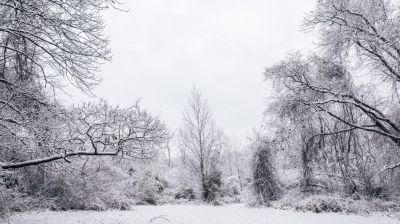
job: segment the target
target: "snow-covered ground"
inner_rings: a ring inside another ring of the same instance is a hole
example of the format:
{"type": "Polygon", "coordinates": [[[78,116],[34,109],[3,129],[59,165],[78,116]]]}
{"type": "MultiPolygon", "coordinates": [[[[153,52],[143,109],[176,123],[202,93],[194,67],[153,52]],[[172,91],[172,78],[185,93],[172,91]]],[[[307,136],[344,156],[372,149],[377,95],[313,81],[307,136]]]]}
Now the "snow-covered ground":
{"type": "Polygon", "coordinates": [[[218,206],[196,205],[173,205],[151,206],[138,206],[129,211],[105,211],[101,212],[91,211],[78,211],[56,212],[48,211],[17,214],[11,217],[8,222],[14,224],[73,224],[77,223],[82,224],[143,224],[148,223],[159,224],[163,223],[182,224],[267,224],[364,224],[399,224],[400,221],[392,218],[381,216],[370,216],[366,217],[354,215],[350,215],[329,213],[322,214],[306,213],[273,209],[271,208],[250,208],[240,204],[234,205],[218,206]]]}

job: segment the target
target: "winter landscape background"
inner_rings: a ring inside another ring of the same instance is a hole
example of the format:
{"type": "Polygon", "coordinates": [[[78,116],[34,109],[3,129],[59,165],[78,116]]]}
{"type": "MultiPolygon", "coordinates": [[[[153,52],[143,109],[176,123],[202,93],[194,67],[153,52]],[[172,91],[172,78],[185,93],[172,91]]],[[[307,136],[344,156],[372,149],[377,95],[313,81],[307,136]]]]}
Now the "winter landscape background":
{"type": "Polygon", "coordinates": [[[54,0],[0,0],[0,223],[291,223],[398,223],[400,218],[400,54],[400,2],[393,0],[359,0],[255,1],[172,1],[54,0]]]}

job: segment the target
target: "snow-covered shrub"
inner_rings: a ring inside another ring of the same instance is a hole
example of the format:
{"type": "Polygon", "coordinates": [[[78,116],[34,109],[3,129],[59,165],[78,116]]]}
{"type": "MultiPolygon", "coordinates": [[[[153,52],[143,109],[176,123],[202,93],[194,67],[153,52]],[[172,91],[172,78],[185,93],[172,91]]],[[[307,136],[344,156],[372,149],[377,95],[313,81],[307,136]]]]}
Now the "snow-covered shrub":
{"type": "Polygon", "coordinates": [[[217,171],[213,171],[209,176],[207,176],[203,184],[203,188],[202,197],[204,201],[215,204],[218,204],[218,198],[220,195],[221,190],[220,188],[222,184],[221,172],[217,171]]]}
{"type": "Polygon", "coordinates": [[[222,182],[221,190],[220,195],[221,193],[221,201],[224,203],[238,203],[243,201],[242,188],[241,183],[238,177],[239,176],[229,176],[231,177],[224,178],[222,182]]]}
{"type": "Polygon", "coordinates": [[[41,190],[43,193],[39,196],[46,198],[53,200],[52,201],[50,209],[55,210],[67,210],[83,208],[80,203],[81,201],[79,195],[79,189],[74,189],[68,182],[63,179],[59,177],[55,177],[55,179],[50,181],[44,186],[43,186],[41,190]]]}
{"type": "Polygon", "coordinates": [[[5,216],[9,213],[9,204],[11,201],[10,193],[9,192],[2,183],[0,180],[0,218],[1,218],[5,216]]]}
{"type": "Polygon", "coordinates": [[[109,190],[99,193],[101,192],[95,192],[94,194],[90,194],[90,195],[91,196],[80,199],[80,203],[82,207],[79,209],[90,210],[102,211],[112,208],[110,209],[126,210],[130,208],[131,201],[128,199],[126,195],[122,193],[118,190],[113,189],[109,189],[109,190]]]}
{"type": "Polygon", "coordinates": [[[238,176],[231,176],[224,179],[223,178],[221,189],[221,195],[225,197],[233,197],[241,194],[241,184],[239,179],[238,176]]]}
{"type": "Polygon", "coordinates": [[[125,209],[129,208],[130,201],[124,191],[128,174],[119,167],[114,165],[110,159],[89,160],[83,168],[78,161],[73,162],[73,166],[58,167],[58,171],[49,168],[41,167],[28,167],[20,170],[11,176],[4,179],[7,183],[9,194],[13,197],[6,203],[11,211],[25,211],[30,209],[47,208],[53,210],[73,210],[77,209],[92,210],[104,210],[109,208],[118,209],[125,209]],[[74,166],[81,168],[78,169],[70,168],[74,166]]]}
{"type": "Polygon", "coordinates": [[[155,205],[159,203],[159,200],[161,196],[162,191],[163,192],[165,187],[163,182],[156,176],[155,176],[149,172],[144,172],[144,173],[139,176],[138,175],[138,180],[134,183],[131,190],[130,191],[129,197],[133,198],[136,202],[134,203],[139,204],[146,204],[155,205]]]}
{"type": "Polygon", "coordinates": [[[282,209],[294,209],[300,211],[309,211],[317,213],[324,212],[339,212],[344,213],[367,214],[374,212],[388,212],[392,214],[400,214],[400,206],[398,202],[390,201],[386,201],[379,199],[367,199],[367,198],[355,200],[353,198],[342,195],[336,193],[332,193],[316,194],[305,193],[298,188],[289,190],[280,200],[273,203],[273,206],[282,209]]]}
{"type": "Polygon", "coordinates": [[[330,195],[317,195],[306,193],[300,189],[292,189],[286,193],[284,197],[283,197],[273,205],[277,207],[283,209],[294,209],[300,211],[309,211],[317,213],[324,212],[345,212],[354,213],[358,211],[352,210],[352,206],[348,206],[348,202],[338,195],[334,196],[334,195],[328,196],[330,195]]]}
{"type": "Polygon", "coordinates": [[[345,209],[343,205],[339,203],[337,199],[333,199],[328,197],[310,197],[294,209],[297,209],[295,210],[307,211],[311,211],[316,213],[325,212],[341,212],[345,209]]]}
{"type": "Polygon", "coordinates": [[[1,170],[0,171],[0,218],[4,217],[8,215],[11,205],[12,201],[13,203],[11,192],[12,194],[12,190],[7,188],[13,188],[15,184],[14,185],[12,180],[10,184],[10,178],[13,175],[1,170]]]}
{"type": "Polygon", "coordinates": [[[111,208],[125,210],[129,208],[130,201],[124,191],[128,184],[128,180],[129,176],[126,171],[110,162],[111,161],[105,161],[100,167],[100,169],[90,170],[85,177],[89,179],[85,182],[81,182],[79,188],[87,190],[82,192],[85,206],[89,206],[90,205],[91,209],[99,209],[99,210],[111,208]],[[90,204],[87,203],[89,201],[84,197],[90,198],[90,204]]]}
{"type": "Polygon", "coordinates": [[[82,169],[78,171],[74,169],[66,171],[65,173],[56,173],[48,177],[46,186],[41,188],[41,195],[45,198],[51,199],[53,202],[50,208],[54,210],[68,210],[73,209],[96,210],[105,210],[109,208],[118,209],[125,209],[128,207],[127,202],[127,198],[123,191],[124,187],[126,186],[125,181],[128,176],[126,172],[119,167],[114,165],[109,158],[103,158],[105,159],[92,160],[82,169]]]}
{"type": "Polygon", "coordinates": [[[104,203],[106,206],[106,208],[111,208],[121,210],[127,210],[129,209],[132,202],[125,194],[121,193],[121,191],[113,190],[106,193],[107,194],[102,194],[100,198],[104,203]]]}
{"type": "Polygon", "coordinates": [[[191,188],[182,188],[178,189],[178,190],[175,195],[175,199],[183,199],[192,200],[196,199],[195,193],[193,189],[191,188]]]}

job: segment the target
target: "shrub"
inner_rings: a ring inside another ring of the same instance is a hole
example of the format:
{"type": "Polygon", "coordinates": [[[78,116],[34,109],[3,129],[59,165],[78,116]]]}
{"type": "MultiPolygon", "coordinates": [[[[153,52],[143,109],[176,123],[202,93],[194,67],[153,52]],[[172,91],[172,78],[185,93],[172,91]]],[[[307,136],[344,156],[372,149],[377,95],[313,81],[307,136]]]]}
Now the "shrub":
{"type": "Polygon", "coordinates": [[[310,199],[303,202],[305,203],[295,207],[296,210],[306,211],[309,211],[317,213],[324,212],[341,212],[344,210],[343,205],[340,205],[337,200],[332,200],[332,198],[320,197],[315,197],[311,198],[308,198],[310,199]]]}
{"type": "Polygon", "coordinates": [[[183,188],[179,189],[176,193],[174,198],[177,199],[183,199],[192,200],[196,199],[194,190],[191,188],[183,188]]]}
{"type": "Polygon", "coordinates": [[[241,188],[239,178],[236,176],[231,176],[226,178],[222,181],[221,192],[222,196],[227,197],[233,197],[241,194],[241,188]]]}
{"type": "Polygon", "coordinates": [[[231,176],[224,179],[223,179],[220,193],[222,202],[227,203],[239,203],[243,201],[242,194],[242,189],[238,176],[231,176]]]}
{"type": "Polygon", "coordinates": [[[161,195],[165,188],[164,184],[157,177],[153,175],[149,172],[144,172],[142,176],[135,182],[131,191],[130,197],[134,198],[136,200],[136,204],[147,204],[154,205],[158,204],[160,199],[161,195]]]}
{"type": "Polygon", "coordinates": [[[10,206],[10,202],[12,202],[11,191],[9,188],[11,188],[16,184],[12,184],[12,186],[9,182],[10,177],[12,177],[12,175],[0,170],[0,218],[3,218],[9,214],[10,206]]]}
{"type": "Polygon", "coordinates": [[[274,203],[274,206],[281,209],[294,209],[300,211],[309,211],[317,213],[324,212],[340,212],[344,213],[367,214],[374,212],[387,212],[391,214],[400,214],[400,206],[398,203],[389,201],[384,201],[380,199],[375,199],[371,200],[361,199],[355,200],[350,197],[344,197],[343,195],[335,194],[315,194],[305,193],[298,189],[293,189],[288,191],[285,196],[278,201],[274,203]]]}
{"type": "Polygon", "coordinates": [[[214,171],[208,176],[206,178],[203,184],[203,190],[202,197],[205,202],[213,203],[214,204],[216,203],[218,198],[220,195],[222,182],[221,173],[220,171],[214,171]]]}
{"type": "Polygon", "coordinates": [[[9,193],[7,189],[3,186],[2,185],[1,181],[0,183],[0,218],[5,217],[9,212],[9,203],[11,200],[10,194],[9,193]]]}

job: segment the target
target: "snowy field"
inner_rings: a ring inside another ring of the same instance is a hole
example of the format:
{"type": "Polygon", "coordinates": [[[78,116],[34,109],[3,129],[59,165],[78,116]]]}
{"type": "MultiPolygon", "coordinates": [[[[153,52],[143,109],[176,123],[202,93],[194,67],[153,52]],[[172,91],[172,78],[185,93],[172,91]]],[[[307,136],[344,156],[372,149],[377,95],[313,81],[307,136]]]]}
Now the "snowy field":
{"type": "Polygon", "coordinates": [[[138,206],[129,211],[105,211],[101,212],[91,211],[79,211],[57,212],[48,211],[40,212],[23,213],[12,216],[6,223],[19,224],[73,224],[77,223],[82,224],[143,224],[147,223],[200,224],[291,224],[393,224],[399,224],[400,221],[388,217],[380,216],[370,216],[366,217],[354,215],[336,214],[332,213],[328,214],[322,214],[306,213],[273,209],[271,208],[249,208],[241,204],[234,205],[218,206],[196,205],[174,205],[152,206],[138,206]]]}

